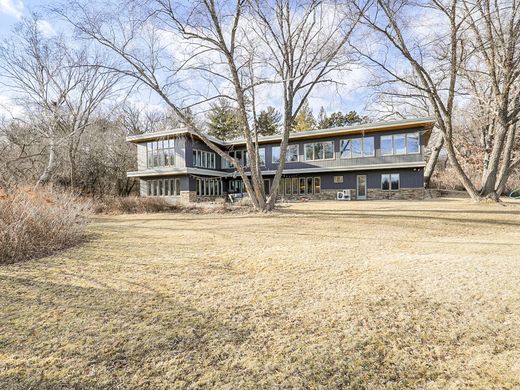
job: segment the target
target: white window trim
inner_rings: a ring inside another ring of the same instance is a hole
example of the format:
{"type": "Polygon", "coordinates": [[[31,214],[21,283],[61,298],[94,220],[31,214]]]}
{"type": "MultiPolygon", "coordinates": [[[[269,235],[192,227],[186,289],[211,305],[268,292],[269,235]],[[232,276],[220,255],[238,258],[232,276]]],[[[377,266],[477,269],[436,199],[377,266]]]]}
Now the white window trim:
{"type": "Polygon", "coordinates": [[[401,187],[400,186],[400,173],[389,173],[385,174],[381,174],[381,190],[385,192],[399,191],[401,187]],[[396,189],[392,189],[392,175],[396,175],[399,177],[398,180],[398,188],[396,189]],[[383,176],[384,176],[387,175],[389,176],[389,189],[383,189],[383,176]]]}
{"type": "Polygon", "coordinates": [[[336,153],[334,149],[335,145],[335,141],[333,140],[331,141],[326,141],[314,142],[306,143],[304,144],[303,153],[303,161],[328,161],[335,160],[335,157],[336,153]],[[332,143],[332,154],[333,154],[332,158],[314,159],[307,159],[305,153],[305,147],[308,145],[312,145],[319,144],[321,143],[325,144],[326,143],[332,143]]]}
{"type": "MultiPolygon", "coordinates": [[[[289,161],[287,160],[288,154],[286,151],[286,159],[285,164],[288,164],[300,162],[300,149],[299,144],[288,144],[287,147],[287,151],[292,147],[297,149],[297,160],[295,161],[289,161]]],[[[274,161],[274,158],[273,149],[276,148],[280,149],[280,145],[273,145],[271,149],[271,163],[274,164],[279,164],[280,161],[274,161]]]]}
{"type": "Polygon", "coordinates": [[[421,152],[421,141],[420,132],[414,132],[412,133],[407,133],[405,143],[406,141],[406,154],[414,155],[416,154],[420,154],[421,152]],[[414,134],[412,135],[417,135],[418,143],[418,151],[416,152],[409,152],[408,149],[408,136],[414,134]]]}
{"type": "Polygon", "coordinates": [[[367,137],[360,137],[350,138],[340,139],[340,145],[339,156],[340,160],[356,159],[363,158],[375,157],[375,138],[374,136],[371,136],[367,137]],[[352,148],[352,141],[354,141],[355,140],[361,140],[361,147],[362,155],[358,157],[353,157],[352,148]],[[369,155],[365,155],[364,144],[364,140],[368,138],[372,138],[374,147],[373,149],[373,153],[369,155]],[[345,157],[342,157],[341,146],[344,141],[351,141],[351,146],[349,156],[345,157]]]}
{"type": "Polygon", "coordinates": [[[380,136],[380,141],[379,143],[381,156],[390,156],[395,155],[394,152],[394,148],[393,135],[387,135],[383,136],[380,136]],[[390,138],[392,149],[391,153],[383,153],[382,144],[382,138],[390,138]]]}

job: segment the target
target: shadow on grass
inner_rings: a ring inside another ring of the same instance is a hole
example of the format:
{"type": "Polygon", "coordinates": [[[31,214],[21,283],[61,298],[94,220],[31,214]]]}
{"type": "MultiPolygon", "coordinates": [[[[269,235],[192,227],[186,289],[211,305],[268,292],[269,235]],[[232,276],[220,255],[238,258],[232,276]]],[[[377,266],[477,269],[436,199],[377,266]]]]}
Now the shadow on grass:
{"type": "Polygon", "coordinates": [[[247,325],[220,319],[218,309],[203,311],[181,302],[169,292],[160,293],[138,281],[127,281],[129,286],[139,285],[141,291],[124,291],[111,287],[110,277],[104,281],[87,278],[88,283],[94,283],[99,287],[86,287],[34,278],[0,274],[0,284],[4,286],[0,302],[4,309],[0,322],[2,353],[5,360],[0,366],[0,388],[50,388],[54,389],[77,388],[122,388],[122,382],[134,388],[144,387],[161,388],[168,383],[182,385],[186,379],[193,381],[204,374],[205,366],[193,364],[180,365],[183,361],[199,360],[218,367],[219,359],[226,359],[226,350],[216,350],[212,340],[220,340],[227,348],[236,349],[247,341],[252,331],[247,325]],[[160,361],[167,362],[175,373],[166,377],[160,361]]]}

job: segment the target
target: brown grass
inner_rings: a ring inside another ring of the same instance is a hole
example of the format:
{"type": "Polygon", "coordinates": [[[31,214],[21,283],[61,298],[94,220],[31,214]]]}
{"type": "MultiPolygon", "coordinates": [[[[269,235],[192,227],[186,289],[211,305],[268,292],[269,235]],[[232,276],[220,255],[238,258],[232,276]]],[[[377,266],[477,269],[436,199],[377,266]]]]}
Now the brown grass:
{"type": "Polygon", "coordinates": [[[0,298],[0,388],[13,389],[114,389],[214,388],[235,389],[270,388],[380,388],[403,389],[520,388],[520,203],[474,204],[461,199],[418,202],[382,201],[292,204],[270,215],[153,214],[98,217],[90,229],[97,239],[53,257],[0,268],[2,291],[0,298]]]}
{"type": "Polygon", "coordinates": [[[40,189],[37,193],[27,189],[19,189],[13,192],[0,194],[0,265],[42,256],[50,254],[58,250],[78,244],[85,238],[86,217],[89,207],[87,203],[79,201],[75,196],[68,193],[40,189]]]}

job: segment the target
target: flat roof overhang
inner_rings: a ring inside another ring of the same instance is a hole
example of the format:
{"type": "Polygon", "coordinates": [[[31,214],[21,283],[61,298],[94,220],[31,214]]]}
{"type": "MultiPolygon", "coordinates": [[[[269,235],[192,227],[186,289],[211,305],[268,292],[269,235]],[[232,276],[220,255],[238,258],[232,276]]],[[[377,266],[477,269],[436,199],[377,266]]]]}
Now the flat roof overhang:
{"type": "MultiPolygon", "coordinates": [[[[343,127],[314,130],[302,132],[291,132],[288,139],[293,140],[314,138],[312,139],[342,135],[359,134],[404,129],[418,128],[420,127],[425,129],[425,144],[427,144],[435,121],[432,117],[419,118],[400,120],[379,122],[343,127]]],[[[190,135],[198,138],[197,134],[187,128],[174,129],[151,133],[129,136],[125,139],[129,142],[137,143],[169,137],[173,136],[190,135]]],[[[223,141],[214,137],[208,136],[209,139],[216,144],[222,146],[245,145],[245,139],[239,139],[228,141],[223,141]]],[[[257,141],[261,144],[270,143],[274,141],[281,141],[282,136],[278,134],[276,135],[259,137],[257,141]]]]}

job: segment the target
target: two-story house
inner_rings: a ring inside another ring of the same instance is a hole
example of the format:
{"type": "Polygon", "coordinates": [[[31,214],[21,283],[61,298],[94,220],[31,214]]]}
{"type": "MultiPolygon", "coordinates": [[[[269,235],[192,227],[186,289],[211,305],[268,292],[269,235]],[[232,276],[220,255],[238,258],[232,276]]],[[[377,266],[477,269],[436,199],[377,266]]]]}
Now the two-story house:
{"type": "MultiPolygon", "coordinates": [[[[358,200],[394,198],[399,199],[420,198],[424,196],[423,169],[425,165],[424,153],[434,122],[432,118],[419,118],[292,133],[290,134],[285,166],[278,196],[288,199],[297,199],[303,197],[314,199],[335,199],[338,191],[349,189],[353,198],[358,200]]],[[[234,168],[214,152],[193,133],[186,128],[129,136],[127,141],[137,144],[138,171],[128,172],[128,176],[140,178],[140,196],[163,196],[174,202],[190,202],[217,199],[231,193],[244,192],[244,184],[234,168]]],[[[259,137],[259,147],[265,189],[269,190],[277,167],[280,161],[280,135],[259,137]]],[[[228,141],[210,138],[216,144],[247,166],[248,159],[244,139],[228,141]]]]}

